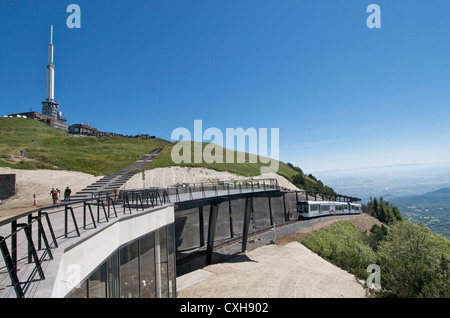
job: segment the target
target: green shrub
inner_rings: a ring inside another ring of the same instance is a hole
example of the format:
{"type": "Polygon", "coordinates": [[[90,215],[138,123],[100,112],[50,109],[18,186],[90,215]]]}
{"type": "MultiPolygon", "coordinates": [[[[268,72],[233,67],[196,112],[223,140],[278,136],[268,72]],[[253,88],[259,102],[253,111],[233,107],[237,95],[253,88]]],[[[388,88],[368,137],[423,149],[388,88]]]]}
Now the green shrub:
{"type": "Polygon", "coordinates": [[[427,228],[422,224],[418,224],[408,221],[398,222],[391,226],[386,240],[381,243],[378,248],[379,262],[381,270],[381,286],[388,291],[390,295],[398,297],[450,297],[450,269],[449,265],[450,257],[450,240],[440,235],[435,235],[427,228]]]}
{"type": "Polygon", "coordinates": [[[313,233],[302,240],[302,244],[337,266],[363,279],[368,277],[366,270],[368,265],[376,263],[377,257],[376,253],[370,248],[368,237],[357,229],[353,224],[344,221],[340,221],[332,224],[331,228],[322,229],[313,233]]]}

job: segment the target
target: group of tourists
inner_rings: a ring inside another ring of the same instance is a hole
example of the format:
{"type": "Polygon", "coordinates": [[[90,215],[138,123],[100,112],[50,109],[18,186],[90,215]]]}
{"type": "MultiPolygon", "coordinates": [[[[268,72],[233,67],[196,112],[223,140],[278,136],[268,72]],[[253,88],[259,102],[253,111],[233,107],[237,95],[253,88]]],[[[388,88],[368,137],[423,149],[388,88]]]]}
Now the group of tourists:
{"type": "MultiPolygon", "coordinates": [[[[52,188],[50,195],[52,196],[53,204],[55,205],[61,202],[60,197],[60,190],[57,188],[52,188]]],[[[71,189],[67,186],[64,192],[64,202],[66,203],[70,202],[71,189]]]]}

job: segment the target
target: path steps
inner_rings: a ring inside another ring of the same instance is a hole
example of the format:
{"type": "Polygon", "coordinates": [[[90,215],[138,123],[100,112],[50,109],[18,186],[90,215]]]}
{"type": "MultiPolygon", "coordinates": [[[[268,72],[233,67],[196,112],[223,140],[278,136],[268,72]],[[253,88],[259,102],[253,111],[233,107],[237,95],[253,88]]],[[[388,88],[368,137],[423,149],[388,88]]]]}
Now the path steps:
{"type": "Polygon", "coordinates": [[[124,184],[133,176],[137,173],[141,172],[162,150],[164,148],[158,148],[153,150],[140,159],[133,163],[127,167],[119,171],[109,175],[105,176],[101,179],[88,186],[75,194],[71,195],[71,201],[82,200],[92,198],[92,193],[102,191],[113,191],[114,189],[118,189],[124,184]]]}

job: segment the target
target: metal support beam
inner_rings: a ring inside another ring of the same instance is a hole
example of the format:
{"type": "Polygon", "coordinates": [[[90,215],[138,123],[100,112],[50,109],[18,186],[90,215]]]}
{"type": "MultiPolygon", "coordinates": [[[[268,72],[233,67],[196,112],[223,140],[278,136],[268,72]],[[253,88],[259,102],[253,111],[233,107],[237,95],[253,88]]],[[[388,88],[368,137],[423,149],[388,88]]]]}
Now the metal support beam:
{"type": "Polygon", "coordinates": [[[233,238],[234,236],[233,222],[232,215],[232,205],[231,201],[228,201],[229,214],[230,230],[230,237],[233,238]]]}
{"type": "Polygon", "coordinates": [[[204,230],[204,219],[203,210],[203,206],[200,206],[199,209],[199,230],[200,246],[204,246],[205,245],[204,230]]]}
{"type": "Polygon", "coordinates": [[[273,226],[274,222],[273,221],[273,216],[271,204],[271,198],[269,193],[268,195],[268,199],[269,209],[270,225],[273,226]]]}
{"type": "Polygon", "coordinates": [[[285,195],[283,195],[283,206],[285,221],[288,222],[289,220],[289,216],[287,212],[285,199],[285,195]]]}
{"type": "Polygon", "coordinates": [[[218,204],[212,204],[210,207],[210,213],[208,227],[208,240],[207,245],[206,262],[208,265],[211,264],[212,258],[213,248],[214,246],[215,232],[217,220],[218,208],[218,204]]]}
{"type": "Polygon", "coordinates": [[[252,209],[253,202],[253,198],[249,197],[247,197],[245,203],[244,222],[243,232],[242,247],[242,252],[245,252],[247,248],[247,243],[248,239],[250,222],[252,209]]]}

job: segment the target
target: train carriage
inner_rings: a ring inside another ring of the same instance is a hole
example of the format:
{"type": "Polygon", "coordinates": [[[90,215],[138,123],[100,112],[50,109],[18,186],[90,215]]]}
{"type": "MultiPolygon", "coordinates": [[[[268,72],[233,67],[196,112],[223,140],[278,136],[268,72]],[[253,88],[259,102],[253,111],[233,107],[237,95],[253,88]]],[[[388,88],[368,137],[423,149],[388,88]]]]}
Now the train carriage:
{"type": "Polygon", "coordinates": [[[349,203],[350,202],[327,201],[298,201],[297,206],[298,218],[310,218],[323,216],[328,215],[356,214],[361,213],[361,204],[349,203]]]}

